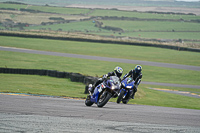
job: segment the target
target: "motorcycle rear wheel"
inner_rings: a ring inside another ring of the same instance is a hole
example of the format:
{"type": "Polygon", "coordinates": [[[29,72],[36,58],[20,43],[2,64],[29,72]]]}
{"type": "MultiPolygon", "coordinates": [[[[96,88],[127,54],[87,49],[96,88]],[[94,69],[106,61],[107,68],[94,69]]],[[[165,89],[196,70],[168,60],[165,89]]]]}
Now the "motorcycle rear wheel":
{"type": "Polygon", "coordinates": [[[123,90],[121,90],[119,97],[118,95],[117,103],[119,104],[122,100],[125,94],[125,91],[123,90]]]}
{"type": "Polygon", "coordinates": [[[102,94],[99,99],[97,103],[98,108],[99,107],[102,107],[108,102],[112,95],[112,94],[106,91],[103,93],[102,94]]]}

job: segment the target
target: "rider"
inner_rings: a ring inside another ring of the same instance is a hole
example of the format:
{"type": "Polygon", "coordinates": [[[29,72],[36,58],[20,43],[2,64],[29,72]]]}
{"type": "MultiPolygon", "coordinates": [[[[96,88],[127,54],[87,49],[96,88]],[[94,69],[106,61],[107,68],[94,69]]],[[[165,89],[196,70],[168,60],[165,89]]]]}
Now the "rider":
{"type": "Polygon", "coordinates": [[[100,78],[93,84],[95,85],[89,84],[88,91],[92,93],[93,93],[94,90],[96,86],[97,86],[101,83],[106,79],[111,76],[117,76],[120,80],[121,83],[121,78],[120,78],[123,72],[123,69],[121,67],[117,66],[118,67],[115,67],[114,71],[110,72],[109,73],[102,76],[102,78],[100,78]]]}
{"type": "Polygon", "coordinates": [[[140,65],[136,65],[135,68],[136,69],[133,69],[128,73],[124,76],[122,80],[123,80],[129,76],[132,77],[135,82],[134,84],[133,91],[133,92],[130,96],[133,100],[134,98],[134,96],[137,91],[137,88],[141,81],[142,75],[141,70],[142,72],[142,67],[140,65]]]}

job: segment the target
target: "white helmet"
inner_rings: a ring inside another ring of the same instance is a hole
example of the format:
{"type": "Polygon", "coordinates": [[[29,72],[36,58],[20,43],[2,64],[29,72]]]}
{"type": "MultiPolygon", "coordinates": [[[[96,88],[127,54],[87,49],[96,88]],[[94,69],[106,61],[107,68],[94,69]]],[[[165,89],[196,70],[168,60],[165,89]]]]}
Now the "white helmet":
{"type": "Polygon", "coordinates": [[[121,76],[123,72],[123,69],[122,68],[117,66],[118,67],[115,67],[114,71],[118,77],[122,77],[121,76]]]}

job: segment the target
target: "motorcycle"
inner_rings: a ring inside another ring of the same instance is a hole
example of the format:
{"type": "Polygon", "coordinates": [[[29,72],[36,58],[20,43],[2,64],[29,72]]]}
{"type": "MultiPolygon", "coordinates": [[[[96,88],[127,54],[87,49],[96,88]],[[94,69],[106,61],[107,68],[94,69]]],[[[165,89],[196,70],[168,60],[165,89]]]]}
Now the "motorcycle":
{"type": "Polygon", "coordinates": [[[102,107],[108,102],[111,97],[116,98],[118,95],[121,85],[119,78],[116,76],[110,76],[110,78],[108,79],[106,79],[100,84],[95,88],[93,94],[88,95],[85,101],[85,105],[88,106],[92,106],[94,103],[97,104],[98,107],[102,107]]]}
{"type": "Polygon", "coordinates": [[[130,77],[125,79],[121,82],[121,90],[119,91],[118,100],[117,98],[117,103],[120,103],[122,100],[122,103],[127,104],[130,98],[130,95],[133,93],[133,89],[135,81],[134,82],[133,78],[130,77]]]}

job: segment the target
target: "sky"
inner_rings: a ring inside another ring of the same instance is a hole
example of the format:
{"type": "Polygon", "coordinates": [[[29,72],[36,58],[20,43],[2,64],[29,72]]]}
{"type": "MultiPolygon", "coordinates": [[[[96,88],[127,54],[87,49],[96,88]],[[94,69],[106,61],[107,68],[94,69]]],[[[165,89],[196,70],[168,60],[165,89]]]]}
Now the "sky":
{"type": "Polygon", "coordinates": [[[181,1],[192,2],[199,2],[200,0],[175,0],[177,1],[181,1]]]}

